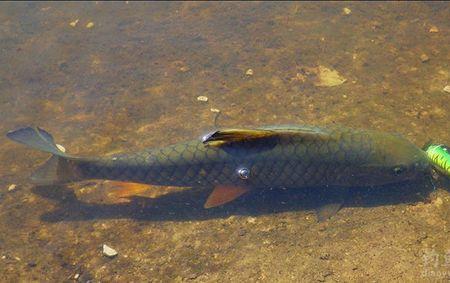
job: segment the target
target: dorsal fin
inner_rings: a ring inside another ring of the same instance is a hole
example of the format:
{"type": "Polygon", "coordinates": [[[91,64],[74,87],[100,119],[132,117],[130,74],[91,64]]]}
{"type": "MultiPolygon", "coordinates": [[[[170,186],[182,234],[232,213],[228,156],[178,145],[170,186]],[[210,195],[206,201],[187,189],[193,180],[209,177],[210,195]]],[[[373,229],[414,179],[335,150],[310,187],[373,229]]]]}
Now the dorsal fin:
{"type": "Polygon", "coordinates": [[[312,128],[267,128],[269,129],[261,128],[259,129],[226,129],[213,132],[203,138],[203,143],[210,146],[218,146],[235,143],[255,141],[266,139],[289,137],[297,137],[304,140],[312,140],[317,139],[322,140],[331,138],[327,132],[325,132],[312,128]]]}

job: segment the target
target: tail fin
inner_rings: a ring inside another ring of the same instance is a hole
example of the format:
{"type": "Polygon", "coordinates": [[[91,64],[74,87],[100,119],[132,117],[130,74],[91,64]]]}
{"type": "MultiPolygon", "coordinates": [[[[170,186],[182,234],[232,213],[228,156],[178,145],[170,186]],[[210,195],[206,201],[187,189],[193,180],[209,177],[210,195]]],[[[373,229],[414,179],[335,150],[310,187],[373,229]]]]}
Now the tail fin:
{"type": "Polygon", "coordinates": [[[25,127],[7,133],[7,137],[14,141],[21,143],[35,149],[51,153],[53,156],[37,169],[31,178],[34,183],[40,185],[47,185],[64,183],[81,180],[81,176],[77,167],[76,160],[79,158],[68,155],[65,152],[61,151],[55,143],[53,137],[46,131],[37,127],[25,127]]]}

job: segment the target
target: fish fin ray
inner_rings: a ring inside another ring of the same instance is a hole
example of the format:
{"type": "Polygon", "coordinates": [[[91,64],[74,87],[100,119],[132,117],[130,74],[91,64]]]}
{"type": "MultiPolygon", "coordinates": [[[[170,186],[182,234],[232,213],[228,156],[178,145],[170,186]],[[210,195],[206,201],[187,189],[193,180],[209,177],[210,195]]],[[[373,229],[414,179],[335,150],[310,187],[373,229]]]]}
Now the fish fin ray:
{"type": "Polygon", "coordinates": [[[318,221],[319,222],[323,222],[329,219],[333,216],[337,214],[338,211],[342,208],[343,204],[343,202],[334,202],[332,203],[328,203],[323,205],[319,207],[315,210],[318,221]]]}
{"type": "Polygon", "coordinates": [[[53,154],[52,156],[33,173],[31,177],[32,182],[38,185],[52,185],[82,180],[81,175],[77,167],[76,160],[80,159],[80,158],[68,155],[60,149],[54,140],[51,134],[44,130],[38,127],[24,127],[8,132],[6,135],[9,139],[35,149],[53,154]]]}
{"type": "Polygon", "coordinates": [[[109,181],[114,189],[107,195],[117,198],[124,199],[122,198],[127,198],[138,195],[147,191],[153,187],[151,185],[145,184],[128,182],[114,181],[109,181]]]}
{"type": "Polygon", "coordinates": [[[8,132],[6,136],[10,139],[14,141],[25,145],[34,149],[54,154],[55,155],[63,157],[71,157],[59,149],[55,143],[53,138],[51,134],[44,130],[38,127],[25,127],[21,128],[8,132]]]}
{"type": "Polygon", "coordinates": [[[82,176],[78,169],[76,162],[57,155],[53,155],[45,162],[32,174],[31,179],[32,182],[37,185],[51,185],[60,184],[82,180],[82,176]]]}
{"type": "Polygon", "coordinates": [[[232,201],[242,195],[249,191],[249,189],[244,187],[234,186],[216,186],[208,198],[204,205],[204,208],[210,208],[220,206],[227,203],[232,201]]]}
{"type": "Polygon", "coordinates": [[[327,132],[306,128],[293,129],[283,128],[278,129],[276,128],[271,128],[269,129],[261,128],[259,129],[230,129],[218,130],[208,135],[203,139],[203,143],[209,146],[219,146],[236,143],[259,141],[266,139],[271,139],[278,138],[280,139],[288,137],[297,137],[303,140],[317,140],[315,139],[324,140],[332,138],[327,132]]]}

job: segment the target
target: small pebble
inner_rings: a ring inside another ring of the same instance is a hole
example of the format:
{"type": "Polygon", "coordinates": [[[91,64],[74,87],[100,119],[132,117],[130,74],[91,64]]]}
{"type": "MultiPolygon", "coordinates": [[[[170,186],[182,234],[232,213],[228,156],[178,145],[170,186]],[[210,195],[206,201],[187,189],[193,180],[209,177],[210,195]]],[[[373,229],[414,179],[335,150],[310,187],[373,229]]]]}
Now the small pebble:
{"type": "Polygon", "coordinates": [[[79,19],[77,19],[69,23],[70,26],[75,27],[76,27],[77,23],[78,25],[79,19]]]}
{"type": "Polygon", "coordinates": [[[251,69],[248,69],[245,74],[249,76],[252,76],[254,73],[255,72],[251,69]]]}
{"type": "Polygon", "coordinates": [[[90,28],[94,27],[94,23],[93,22],[89,22],[86,26],[86,28],[90,29],[90,28]]]}
{"type": "Polygon", "coordinates": [[[8,187],[8,191],[14,191],[16,189],[17,185],[16,184],[12,184],[8,187]]]}
{"type": "Polygon", "coordinates": [[[79,280],[77,279],[81,276],[80,275],[78,272],[77,274],[75,274],[73,278],[75,279],[73,280],[79,280]]]}
{"type": "Polygon", "coordinates": [[[352,10],[346,7],[344,9],[343,7],[343,12],[346,16],[347,15],[351,14],[352,11],[350,11],[352,10]]]}
{"type": "Polygon", "coordinates": [[[190,70],[191,69],[187,66],[183,66],[178,69],[182,72],[186,72],[190,70]]]}
{"type": "Polygon", "coordinates": [[[443,202],[444,203],[441,197],[437,197],[434,201],[435,206],[439,207],[442,206],[443,202]]]}
{"type": "Polygon", "coordinates": [[[198,274],[194,273],[190,273],[186,278],[190,280],[193,280],[197,278],[198,276],[198,274]]]}
{"type": "Polygon", "coordinates": [[[103,255],[104,255],[108,257],[112,258],[118,255],[118,252],[112,248],[108,246],[105,244],[104,243],[102,249],[103,255]]]}
{"type": "Polygon", "coordinates": [[[256,218],[252,217],[248,217],[247,220],[247,222],[252,224],[256,223],[256,218]]]}
{"type": "Polygon", "coordinates": [[[448,85],[444,87],[443,90],[448,93],[450,93],[450,85],[448,85]]]}
{"type": "Polygon", "coordinates": [[[216,113],[220,113],[220,110],[216,108],[211,108],[210,111],[216,113]]]}
{"type": "Polygon", "coordinates": [[[429,30],[430,33],[435,33],[439,32],[439,29],[435,26],[431,26],[429,30]]]}
{"type": "Polygon", "coordinates": [[[66,150],[62,145],[58,144],[56,144],[56,146],[60,151],[65,152],[66,152],[66,150]]]}
{"type": "Polygon", "coordinates": [[[198,101],[207,102],[208,101],[208,97],[204,96],[198,96],[197,99],[198,101]]]}
{"type": "Polygon", "coordinates": [[[423,63],[428,62],[430,60],[428,56],[426,54],[422,54],[421,56],[420,54],[420,58],[423,63]]]}

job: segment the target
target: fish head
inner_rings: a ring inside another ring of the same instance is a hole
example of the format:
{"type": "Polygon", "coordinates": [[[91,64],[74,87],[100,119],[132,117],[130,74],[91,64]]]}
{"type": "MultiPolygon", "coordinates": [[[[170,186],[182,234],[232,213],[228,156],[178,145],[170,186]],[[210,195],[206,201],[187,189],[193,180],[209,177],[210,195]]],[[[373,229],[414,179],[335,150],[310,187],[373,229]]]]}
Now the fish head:
{"type": "Polygon", "coordinates": [[[359,175],[363,175],[371,185],[379,185],[402,182],[410,180],[414,180],[428,176],[431,172],[430,164],[425,152],[403,137],[396,135],[385,134],[374,143],[374,149],[366,162],[361,166],[361,170],[359,175]]]}

